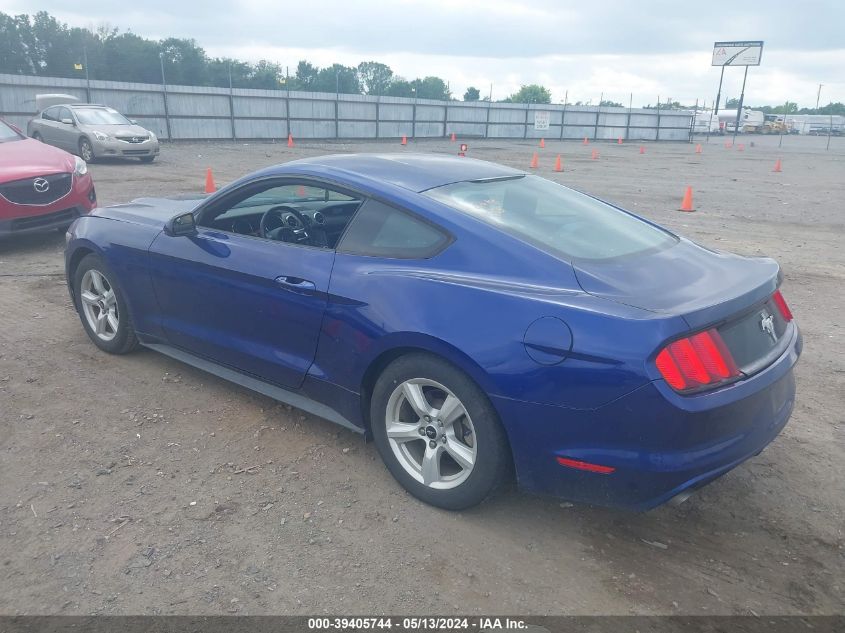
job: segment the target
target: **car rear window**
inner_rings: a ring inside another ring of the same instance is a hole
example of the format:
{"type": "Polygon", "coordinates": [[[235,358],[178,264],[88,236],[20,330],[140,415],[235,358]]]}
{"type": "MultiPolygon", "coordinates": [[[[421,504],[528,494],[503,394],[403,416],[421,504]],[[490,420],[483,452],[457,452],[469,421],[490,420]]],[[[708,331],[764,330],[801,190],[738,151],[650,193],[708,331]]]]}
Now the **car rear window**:
{"type": "Polygon", "coordinates": [[[424,194],[459,211],[472,215],[498,228],[504,232],[529,242],[548,252],[567,259],[602,260],[667,248],[678,240],[673,235],[634,216],[593,198],[548,180],[534,176],[517,176],[509,178],[459,182],[427,190],[424,194]]]}

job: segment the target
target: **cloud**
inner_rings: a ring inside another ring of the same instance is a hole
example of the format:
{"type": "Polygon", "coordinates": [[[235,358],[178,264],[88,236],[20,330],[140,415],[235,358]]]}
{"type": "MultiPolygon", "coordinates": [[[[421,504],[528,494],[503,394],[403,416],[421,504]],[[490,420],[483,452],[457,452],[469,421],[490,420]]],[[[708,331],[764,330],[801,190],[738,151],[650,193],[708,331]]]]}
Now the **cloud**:
{"type": "MultiPolygon", "coordinates": [[[[606,0],[591,4],[543,0],[356,0],[314,0],[302,3],[281,3],[268,0],[207,0],[201,4],[148,0],[133,10],[123,0],[89,0],[77,9],[62,0],[42,0],[41,7],[72,25],[91,26],[106,23],[150,38],[192,37],[212,55],[226,55],[253,60],[267,58],[293,67],[300,58],[322,65],[338,62],[350,65],[369,59],[384,61],[406,78],[435,74],[449,80],[453,93],[460,95],[469,84],[479,87],[485,94],[494,83],[494,97],[501,97],[525,83],[540,82],[552,87],[555,100],[560,101],[569,90],[569,100],[597,100],[600,93],[626,104],[629,92],[635,92],[635,104],[656,101],[658,95],[688,102],[715,96],[719,71],[710,67],[710,51],[714,40],[765,39],[762,67],[750,69],[747,99],[753,103],[791,101],[814,105],[818,83],[824,83],[823,100],[845,100],[845,83],[837,82],[845,61],[845,46],[840,31],[845,19],[845,3],[771,1],[765,4],[728,2],[682,3],[675,1],[632,2],[628,0],[606,0]]],[[[726,72],[727,94],[738,97],[737,68],[726,72]]],[[[31,12],[30,2],[7,0],[5,12],[31,12]]]]}

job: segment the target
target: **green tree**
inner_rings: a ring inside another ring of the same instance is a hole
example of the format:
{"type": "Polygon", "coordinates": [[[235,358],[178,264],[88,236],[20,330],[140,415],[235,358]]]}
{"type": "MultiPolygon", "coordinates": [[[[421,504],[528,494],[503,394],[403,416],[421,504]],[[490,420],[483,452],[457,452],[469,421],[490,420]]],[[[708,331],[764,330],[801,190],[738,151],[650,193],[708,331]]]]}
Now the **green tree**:
{"type": "MultiPolygon", "coordinates": [[[[140,37],[131,33],[124,33],[109,38],[102,42],[100,50],[94,55],[90,49],[88,53],[91,78],[97,79],[127,81],[146,83],[160,83],[161,79],[159,55],[161,51],[157,43],[140,37]]],[[[166,80],[170,83],[175,83],[169,75],[166,80]]]]}
{"type": "Polygon", "coordinates": [[[362,62],[358,65],[357,70],[359,81],[368,95],[384,95],[386,92],[393,78],[393,72],[391,68],[385,64],[373,61],[362,62]]]}
{"type": "Polygon", "coordinates": [[[532,84],[528,85],[524,85],[515,93],[510,96],[504,101],[518,103],[534,103],[547,104],[551,103],[551,91],[542,86],[537,84],[532,84]]]}
{"type": "Polygon", "coordinates": [[[414,86],[406,80],[400,77],[395,77],[388,86],[385,94],[388,96],[403,97],[407,97],[409,98],[414,96],[414,86]]]}
{"type": "Polygon", "coordinates": [[[610,100],[601,100],[599,104],[600,106],[605,107],[625,107],[621,103],[610,100]]]}
{"type": "Polygon", "coordinates": [[[450,100],[451,94],[445,81],[438,77],[432,76],[428,76],[422,79],[416,79],[411,82],[412,87],[416,89],[416,96],[420,98],[438,100],[450,100]]]}
{"type": "Polygon", "coordinates": [[[240,88],[251,87],[251,80],[254,68],[250,64],[229,58],[216,58],[208,60],[206,76],[207,76],[209,85],[220,87],[228,87],[230,75],[232,88],[240,88]]]}
{"type": "Polygon", "coordinates": [[[463,97],[463,101],[470,102],[479,101],[480,97],[480,90],[474,87],[468,87],[463,97]]]}
{"type": "Polygon", "coordinates": [[[312,89],[318,92],[336,92],[347,94],[361,94],[361,88],[356,68],[344,66],[336,63],[329,67],[318,70],[312,89]]]}
{"type": "Polygon", "coordinates": [[[835,103],[831,103],[827,105],[820,108],[818,113],[822,114],[845,115],[845,105],[841,102],[837,102],[835,103]]]}
{"type": "Polygon", "coordinates": [[[208,65],[208,60],[204,50],[192,39],[168,38],[161,42],[161,50],[163,55],[166,77],[168,84],[191,85],[206,85],[208,81],[207,71],[208,65]]]}
{"type": "Polygon", "coordinates": [[[250,79],[247,87],[251,88],[266,89],[278,89],[285,86],[284,82],[285,74],[280,64],[266,60],[261,60],[254,66],[250,66],[250,79]]]}
{"type": "Polygon", "coordinates": [[[295,77],[290,87],[292,89],[307,91],[313,91],[316,81],[319,69],[305,60],[301,60],[297,66],[295,77]]]}
{"type": "Polygon", "coordinates": [[[12,74],[31,74],[37,71],[31,55],[35,42],[28,16],[24,15],[11,16],[0,12],[0,72],[12,74]]]}

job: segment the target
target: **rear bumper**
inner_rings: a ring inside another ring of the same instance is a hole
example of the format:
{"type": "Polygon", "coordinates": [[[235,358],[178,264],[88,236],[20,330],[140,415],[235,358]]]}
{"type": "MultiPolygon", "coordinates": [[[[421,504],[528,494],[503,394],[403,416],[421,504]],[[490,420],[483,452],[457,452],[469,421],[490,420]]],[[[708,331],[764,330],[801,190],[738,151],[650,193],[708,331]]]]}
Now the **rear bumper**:
{"type": "Polygon", "coordinates": [[[751,378],[713,392],[691,396],[679,396],[661,381],[654,381],[615,401],[598,409],[586,411],[493,398],[510,436],[519,484],[527,490],[593,504],[644,510],[661,504],[684,491],[704,485],[762,451],[786,425],[794,405],[795,383],[792,369],[803,347],[797,326],[788,348],[773,364],[751,378]],[[608,475],[562,467],[556,461],[558,456],[615,468],[608,475]]]}

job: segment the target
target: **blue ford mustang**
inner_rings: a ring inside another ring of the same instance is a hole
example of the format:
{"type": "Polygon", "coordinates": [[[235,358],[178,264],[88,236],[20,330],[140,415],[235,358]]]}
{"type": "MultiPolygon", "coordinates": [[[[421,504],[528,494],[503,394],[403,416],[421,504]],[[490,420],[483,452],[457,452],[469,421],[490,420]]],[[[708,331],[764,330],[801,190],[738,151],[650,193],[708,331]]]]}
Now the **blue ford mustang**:
{"type": "Polygon", "coordinates": [[[67,234],[66,273],[73,300],[91,340],[106,353],[127,353],[140,344],[372,437],[391,474],[413,495],[436,506],[457,510],[481,502],[514,472],[522,488],[591,503],[646,509],[702,486],[762,450],[786,424],[794,403],[793,367],[801,351],[801,335],[779,290],[780,268],[772,259],[742,257],[706,249],[621,209],[536,176],[491,163],[442,155],[323,155],[254,172],[205,199],[145,198],[99,210],[76,221],[67,234]]]}

